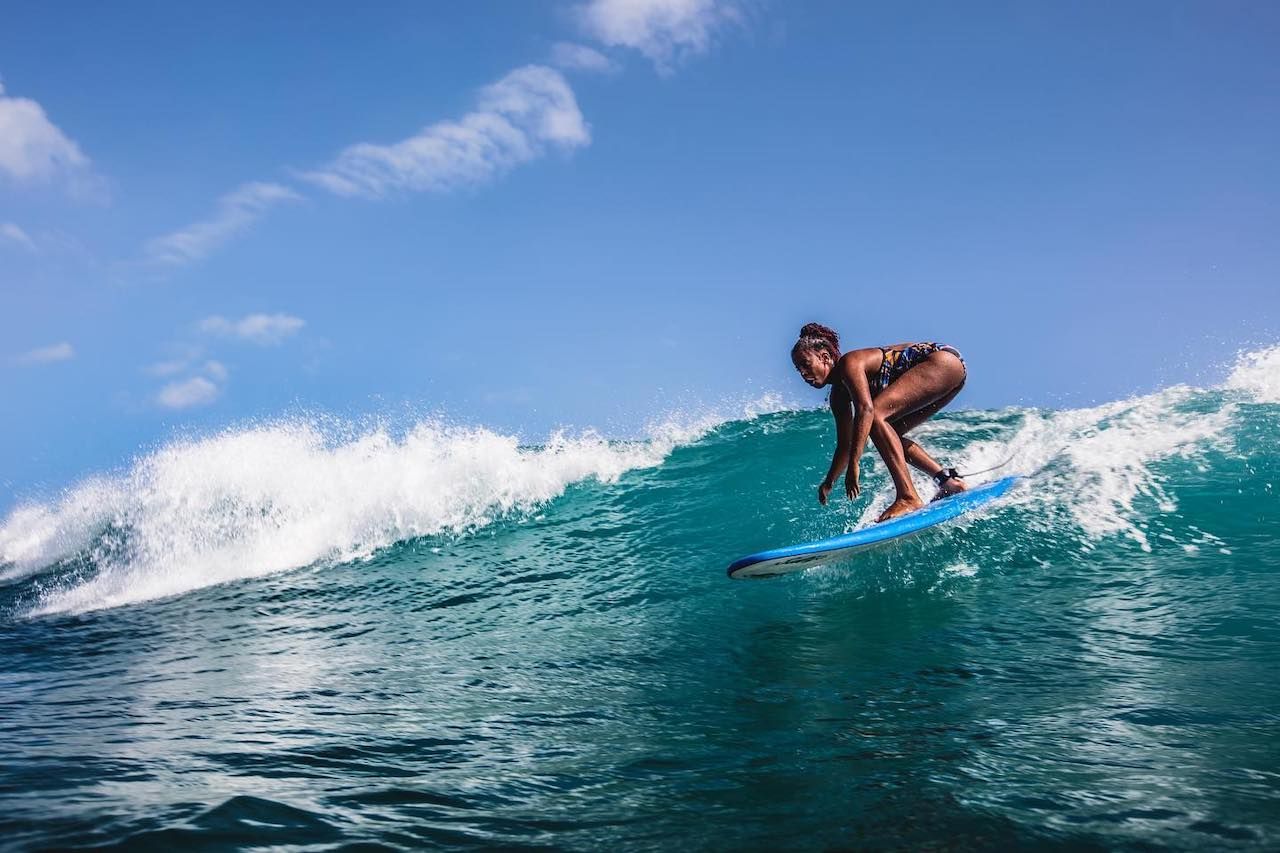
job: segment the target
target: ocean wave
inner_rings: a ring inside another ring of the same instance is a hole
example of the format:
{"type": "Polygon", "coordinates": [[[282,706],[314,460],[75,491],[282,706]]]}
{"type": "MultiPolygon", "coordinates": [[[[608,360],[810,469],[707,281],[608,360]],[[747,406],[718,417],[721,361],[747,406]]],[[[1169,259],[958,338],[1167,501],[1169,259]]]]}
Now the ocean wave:
{"type": "MultiPolygon", "coordinates": [[[[577,482],[612,483],[629,471],[658,466],[678,447],[695,446],[706,455],[708,478],[732,462],[720,444],[703,442],[710,432],[731,423],[761,423],[753,439],[729,430],[725,440],[749,442],[731,452],[809,458],[825,467],[830,417],[819,409],[759,420],[762,415],[793,410],[775,395],[666,417],[649,424],[642,439],[615,442],[593,432],[555,434],[540,446],[523,446],[515,436],[431,421],[396,434],[385,428],[358,429],[302,419],[229,429],[211,437],[173,442],[138,459],[124,474],[89,477],[56,500],[22,504],[0,523],[0,582],[33,581],[25,610],[34,614],[78,612],[151,600],[218,584],[326,562],[361,559],[398,542],[442,534],[466,536],[503,518],[544,508],[577,482]]],[[[1176,514],[1181,496],[1166,463],[1180,459],[1202,466],[1209,455],[1234,452],[1241,404],[1279,401],[1280,346],[1241,355],[1222,387],[1202,389],[1180,386],[1095,407],[1054,411],[1029,409],[950,413],[923,425],[912,435],[944,463],[970,472],[1001,465],[999,472],[1030,475],[1031,485],[1012,494],[1009,503],[1024,510],[1024,531],[1073,538],[1074,547],[1087,552],[1108,537],[1121,536],[1150,551],[1152,535],[1169,535],[1159,517],[1176,514]]],[[[871,523],[892,498],[892,487],[877,461],[865,462],[867,498],[844,516],[849,528],[871,523]]],[[[814,466],[790,465],[772,475],[791,479],[808,506],[814,466]]],[[[758,507],[780,499],[772,486],[744,484],[761,492],[734,496],[758,507]]],[[[1187,549],[1212,542],[1192,529],[1184,536],[1187,549]]],[[[921,494],[930,495],[933,485],[918,474],[921,494]]],[[[777,511],[796,518],[802,507],[789,505],[777,511]]]]}
{"type": "Polygon", "coordinates": [[[505,516],[544,505],[581,480],[611,482],[630,470],[658,465],[675,447],[695,441],[723,422],[776,410],[782,403],[768,395],[736,407],[670,415],[649,425],[644,440],[618,442],[588,431],[579,435],[557,433],[539,447],[522,446],[516,437],[481,428],[454,427],[434,422],[419,423],[400,437],[381,427],[352,435],[308,421],[282,422],[227,430],[212,437],[174,442],[139,459],[128,472],[116,477],[94,477],[68,490],[59,501],[21,505],[0,526],[0,581],[14,581],[74,561],[90,570],[72,573],[71,581],[51,583],[32,613],[77,612],[164,597],[223,582],[273,573],[322,561],[359,559],[395,542],[446,533],[466,534],[505,516]]]}

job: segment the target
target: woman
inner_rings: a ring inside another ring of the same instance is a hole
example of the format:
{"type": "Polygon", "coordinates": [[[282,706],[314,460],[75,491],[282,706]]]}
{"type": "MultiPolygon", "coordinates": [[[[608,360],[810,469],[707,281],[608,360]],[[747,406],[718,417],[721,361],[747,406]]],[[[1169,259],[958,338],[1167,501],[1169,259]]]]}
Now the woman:
{"type": "Polygon", "coordinates": [[[884,461],[895,485],[896,499],[876,521],[886,521],[924,506],[907,470],[907,463],[931,476],[940,488],[934,499],[966,490],[966,486],[954,469],[945,469],[905,434],[944,408],[963,387],[967,376],[965,363],[956,348],[935,343],[904,343],[888,347],[859,349],[840,354],[838,334],[827,326],[811,323],[804,325],[792,350],[793,364],[806,382],[816,388],[832,385],[829,402],[837,426],[837,446],[829,471],[818,491],[818,499],[824,506],[839,474],[845,472],[845,492],[851,500],[860,494],[858,463],[869,435],[884,461]]]}

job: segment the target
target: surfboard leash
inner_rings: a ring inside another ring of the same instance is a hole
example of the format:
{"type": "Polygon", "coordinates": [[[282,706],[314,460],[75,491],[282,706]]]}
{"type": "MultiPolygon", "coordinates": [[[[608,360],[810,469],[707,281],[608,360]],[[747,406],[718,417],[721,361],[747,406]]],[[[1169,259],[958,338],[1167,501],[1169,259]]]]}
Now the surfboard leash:
{"type": "Polygon", "coordinates": [[[962,479],[997,470],[1004,467],[1014,460],[1014,456],[1011,456],[1004,461],[986,469],[962,473],[953,468],[948,469],[944,468],[936,475],[932,478],[937,482],[939,486],[948,479],[954,478],[958,478],[962,479]]]}

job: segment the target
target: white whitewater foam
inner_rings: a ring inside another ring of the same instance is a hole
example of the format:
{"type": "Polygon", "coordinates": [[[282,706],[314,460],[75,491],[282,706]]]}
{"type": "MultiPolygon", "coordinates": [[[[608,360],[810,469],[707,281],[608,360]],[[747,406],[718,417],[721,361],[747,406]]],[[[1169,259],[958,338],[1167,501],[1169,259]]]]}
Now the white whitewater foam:
{"type": "MultiPolygon", "coordinates": [[[[125,475],[93,478],[67,491],[60,501],[19,506],[0,526],[0,580],[16,580],[74,556],[84,556],[97,571],[87,581],[47,592],[35,613],[75,612],[149,600],[232,580],[267,574],[329,560],[356,559],[395,542],[427,535],[474,530],[511,511],[528,510],[561,494],[569,484],[593,478],[608,483],[629,470],[658,465],[675,447],[695,441],[730,418],[708,412],[691,417],[675,416],[650,427],[646,441],[610,442],[592,433],[571,437],[558,433],[540,448],[521,447],[516,438],[486,430],[421,423],[399,438],[379,428],[336,442],[312,422],[279,423],[231,430],[209,438],[175,442],[138,460],[125,475]],[[113,526],[124,533],[114,545],[103,540],[103,531],[113,526]]],[[[748,404],[735,418],[775,410],[777,403],[767,398],[748,404]]]]}
{"type": "Polygon", "coordinates": [[[0,582],[28,575],[62,558],[83,551],[100,535],[106,522],[106,508],[121,505],[125,500],[125,482],[95,476],[68,491],[58,504],[30,504],[16,508],[0,527],[0,582]]]}
{"type": "MultiPolygon", "coordinates": [[[[1149,549],[1147,534],[1135,520],[1134,501],[1142,497],[1150,498],[1161,513],[1173,513],[1177,506],[1152,464],[1171,458],[1193,458],[1210,451],[1228,452],[1234,446],[1229,429],[1239,410],[1235,401],[1203,398],[1215,391],[1238,392],[1254,403],[1280,403],[1280,349],[1279,345],[1240,354],[1222,388],[1206,390],[1183,386],[1089,408],[1062,411],[1004,410],[959,420],[931,420],[912,433],[928,450],[931,435],[964,439],[1020,413],[1024,420],[1012,436],[969,442],[958,456],[942,461],[963,471],[978,471],[1009,460],[1008,465],[977,478],[983,480],[1013,473],[1030,474],[1052,464],[1052,473],[1032,488],[1014,492],[1011,498],[1032,505],[1058,504],[1068,507],[1073,520],[1091,541],[1120,532],[1149,549]],[[1211,411],[1186,404],[1203,402],[1213,406],[1211,411]]],[[[873,522],[893,498],[892,486],[887,483],[860,513],[857,527],[873,522]]],[[[927,497],[934,492],[933,484],[917,476],[917,490],[927,497]]],[[[1028,523],[1037,523],[1033,512],[1028,523]]]]}
{"type": "MultiPolygon", "coordinates": [[[[1029,503],[1051,501],[1067,506],[1076,524],[1092,541],[1117,532],[1127,535],[1148,551],[1150,547],[1144,530],[1135,521],[1134,501],[1141,497],[1150,498],[1161,513],[1172,513],[1178,507],[1152,464],[1174,457],[1190,458],[1214,449],[1226,450],[1230,444],[1229,429],[1236,407],[1227,404],[1212,412],[1180,410],[1179,406],[1198,392],[1183,385],[1150,395],[1087,409],[1029,417],[1009,443],[983,448],[980,453],[995,464],[1000,453],[1014,455],[1013,469],[1034,472],[1058,458],[1067,464],[1054,469],[1039,491],[1032,489],[1022,494],[1029,503]]],[[[969,467],[985,467],[976,459],[969,467]]]]}
{"type": "Polygon", "coordinates": [[[1256,403],[1280,403],[1280,345],[1266,349],[1240,354],[1235,365],[1224,386],[1228,390],[1246,392],[1256,403]]]}
{"type": "MultiPolygon", "coordinates": [[[[1145,549],[1151,548],[1133,505],[1141,497],[1150,498],[1161,513],[1176,511],[1176,504],[1152,464],[1175,457],[1190,458],[1211,450],[1228,450],[1231,444],[1229,428],[1237,410],[1235,403],[1219,403],[1211,413],[1183,406],[1205,392],[1182,385],[1148,395],[1088,408],[1062,411],[1008,410],[988,413],[988,425],[1007,422],[1011,414],[1023,417],[1012,436],[968,442],[962,452],[944,462],[966,472],[982,470],[1009,460],[1006,466],[975,478],[974,483],[1010,474],[1034,474],[1047,466],[1051,469],[1025,489],[1015,490],[1008,498],[1028,506],[1027,525],[1037,526],[1050,506],[1064,506],[1089,543],[1114,534],[1125,534],[1145,549]]],[[[929,421],[911,434],[928,450],[933,437],[956,434],[967,438],[981,424],[929,421]]],[[[860,515],[858,526],[873,522],[892,499],[892,486],[886,482],[860,515]]],[[[917,490],[926,498],[935,492],[933,484],[917,477],[917,490]]]]}

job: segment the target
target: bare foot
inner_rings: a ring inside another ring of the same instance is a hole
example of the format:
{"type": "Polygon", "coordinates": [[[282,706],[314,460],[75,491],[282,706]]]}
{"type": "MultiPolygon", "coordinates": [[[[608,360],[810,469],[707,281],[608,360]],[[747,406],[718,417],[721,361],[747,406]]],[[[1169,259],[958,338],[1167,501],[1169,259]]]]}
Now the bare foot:
{"type": "Polygon", "coordinates": [[[931,500],[931,502],[968,490],[968,488],[961,478],[953,477],[945,480],[931,500]]]}
{"type": "Polygon", "coordinates": [[[911,512],[924,506],[923,502],[916,496],[910,497],[900,497],[893,502],[881,515],[877,520],[877,523],[883,522],[911,512]]]}

